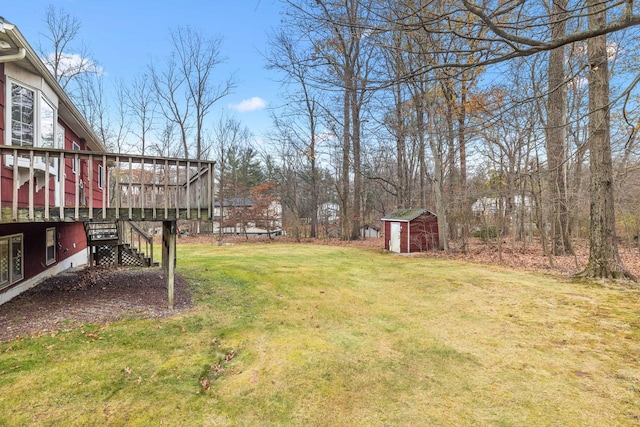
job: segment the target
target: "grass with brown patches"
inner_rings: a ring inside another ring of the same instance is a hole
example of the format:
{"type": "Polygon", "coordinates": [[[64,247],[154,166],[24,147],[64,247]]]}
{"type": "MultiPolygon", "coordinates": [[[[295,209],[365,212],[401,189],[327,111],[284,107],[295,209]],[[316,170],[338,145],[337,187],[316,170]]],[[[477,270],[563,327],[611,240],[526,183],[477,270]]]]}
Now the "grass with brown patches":
{"type": "Polygon", "coordinates": [[[396,256],[372,250],[309,245],[246,244],[221,247],[203,244],[178,246],[178,268],[191,282],[198,305],[192,310],[164,320],[132,320],[104,326],[91,325],[52,336],[24,340],[0,345],[0,424],[9,425],[333,425],[637,425],[640,421],[640,291],[619,286],[567,281],[548,276],[450,261],[396,256]]]}

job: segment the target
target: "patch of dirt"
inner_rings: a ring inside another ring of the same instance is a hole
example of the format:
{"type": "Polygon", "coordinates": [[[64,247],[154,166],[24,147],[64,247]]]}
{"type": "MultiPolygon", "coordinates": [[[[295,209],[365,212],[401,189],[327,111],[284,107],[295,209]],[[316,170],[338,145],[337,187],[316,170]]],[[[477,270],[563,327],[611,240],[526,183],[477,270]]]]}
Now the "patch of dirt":
{"type": "Polygon", "coordinates": [[[162,269],[122,269],[110,267],[85,269],[77,272],[66,272],[48,279],[40,284],[0,306],[0,341],[7,341],[26,336],[32,336],[67,329],[85,323],[104,324],[124,318],[159,318],[168,316],[192,306],[190,293],[183,277],[177,274],[174,289],[174,309],[168,308],[168,294],[162,269]]]}

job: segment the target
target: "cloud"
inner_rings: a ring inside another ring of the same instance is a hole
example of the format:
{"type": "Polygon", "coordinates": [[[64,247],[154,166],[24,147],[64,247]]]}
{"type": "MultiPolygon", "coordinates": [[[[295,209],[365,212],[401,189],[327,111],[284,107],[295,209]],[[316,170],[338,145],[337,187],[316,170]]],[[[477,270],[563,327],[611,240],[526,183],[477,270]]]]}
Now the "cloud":
{"type": "MultiPolygon", "coordinates": [[[[98,75],[103,75],[104,71],[102,67],[98,66],[95,62],[88,58],[83,57],[77,54],[69,54],[63,53],[59,60],[59,69],[58,73],[64,76],[72,76],[81,73],[94,73],[98,75]]],[[[53,66],[55,62],[55,53],[50,53],[45,59],[44,62],[49,69],[53,74],[53,66]]]]}
{"type": "Polygon", "coordinates": [[[231,108],[239,112],[248,112],[260,110],[265,108],[267,104],[266,101],[259,97],[252,97],[252,98],[244,100],[237,104],[232,104],[231,108]]]}

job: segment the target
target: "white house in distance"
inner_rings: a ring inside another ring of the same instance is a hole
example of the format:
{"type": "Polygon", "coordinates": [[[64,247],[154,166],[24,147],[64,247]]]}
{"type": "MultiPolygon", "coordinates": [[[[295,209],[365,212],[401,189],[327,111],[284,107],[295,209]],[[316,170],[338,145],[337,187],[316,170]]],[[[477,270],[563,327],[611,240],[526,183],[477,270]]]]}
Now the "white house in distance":
{"type": "MultiPolygon", "coordinates": [[[[481,197],[474,202],[471,207],[472,212],[477,215],[495,215],[504,204],[505,202],[505,198],[499,198],[481,197]]],[[[513,206],[519,209],[524,207],[528,211],[532,208],[532,202],[528,196],[523,196],[517,195],[513,197],[513,206]]]]}
{"type": "Polygon", "coordinates": [[[221,232],[224,235],[239,235],[248,237],[275,236],[282,235],[282,207],[279,201],[273,200],[266,202],[261,201],[250,198],[232,198],[227,199],[222,202],[216,201],[214,205],[214,216],[212,233],[217,234],[221,232]]]}
{"type": "Polygon", "coordinates": [[[340,206],[336,203],[331,202],[327,202],[320,205],[318,209],[318,216],[321,223],[326,224],[335,224],[339,219],[340,206]]]}

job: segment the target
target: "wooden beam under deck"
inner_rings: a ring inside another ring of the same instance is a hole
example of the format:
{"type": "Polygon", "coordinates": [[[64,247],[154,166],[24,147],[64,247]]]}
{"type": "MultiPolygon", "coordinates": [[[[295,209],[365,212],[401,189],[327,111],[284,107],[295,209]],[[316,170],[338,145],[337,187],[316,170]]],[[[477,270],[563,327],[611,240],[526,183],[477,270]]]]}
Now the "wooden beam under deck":
{"type": "Polygon", "coordinates": [[[108,221],[127,220],[139,222],[144,221],[171,221],[191,219],[208,220],[209,216],[208,212],[195,209],[173,208],[168,210],[149,208],[96,208],[92,209],[84,207],[77,208],[73,207],[67,207],[63,209],[50,209],[47,218],[45,208],[18,208],[16,214],[16,220],[13,219],[14,211],[8,207],[3,207],[0,211],[0,224],[46,222],[87,222],[97,218],[108,221]]]}

